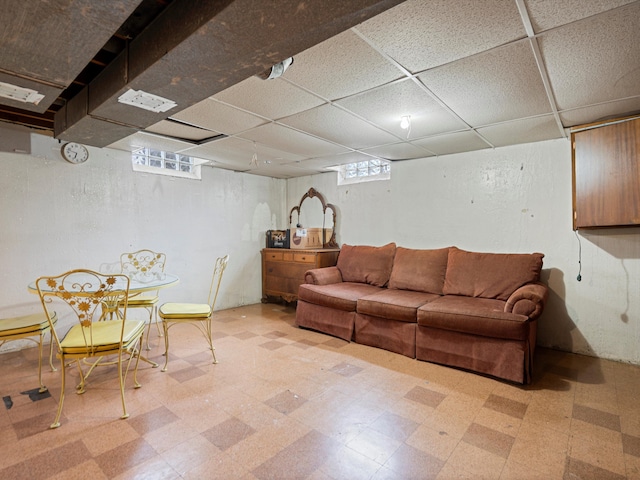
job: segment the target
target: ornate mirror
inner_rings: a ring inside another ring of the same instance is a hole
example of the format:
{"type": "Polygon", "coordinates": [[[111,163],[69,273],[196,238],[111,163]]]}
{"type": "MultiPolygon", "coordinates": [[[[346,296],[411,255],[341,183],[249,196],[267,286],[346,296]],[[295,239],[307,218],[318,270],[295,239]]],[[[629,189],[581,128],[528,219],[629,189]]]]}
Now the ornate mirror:
{"type": "Polygon", "coordinates": [[[337,248],[336,235],[336,209],[334,205],[327,203],[322,194],[313,188],[310,188],[302,197],[298,206],[294,206],[291,210],[289,218],[289,224],[291,228],[300,227],[308,228],[313,227],[327,229],[329,239],[324,239],[323,248],[337,248]]]}

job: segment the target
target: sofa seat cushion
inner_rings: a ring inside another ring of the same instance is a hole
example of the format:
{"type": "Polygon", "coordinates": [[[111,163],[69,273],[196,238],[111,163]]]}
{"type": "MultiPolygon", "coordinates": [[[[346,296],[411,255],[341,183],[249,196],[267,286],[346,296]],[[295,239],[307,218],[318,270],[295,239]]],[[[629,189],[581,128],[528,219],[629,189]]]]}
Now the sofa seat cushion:
{"type": "Polygon", "coordinates": [[[443,291],[444,295],[458,295],[502,300],[506,301],[513,292],[525,284],[539,281],[544,255],[540,253],[524,254],[509,254],[469,252],[451,246],[448,256],[448,262],[443,291]]]}
{"type": "Polygon", "coordinates": [[[298,298],[308,303],[337,309],[345,311],[356,311],[356,303],[359,298],[381,291],[380,287],[362,283],[342,282],[337,284],[321,285],[303,284],[299,286],[298,294],[298,298]]]}
{"type": "Polygon", "coordinates": [[[358,299],[357,304],[357,313],[393,320],[416,323],[417,319],[417,308],[440,297],[437,295],[428,293],[405,290],[401,290],[387,289],[358,299]]]}
{"type": "Polygon", "coordinates": [[[392,269],[396,248],[396,243],[390,243],[381,247],[365,246],[355,246],[343,244],[339,254],[336,266],[340,270],[343,282],[352,282],[365,283],[380,287],[387,286],[392,269]]]}
{"type": "Polygon", "coordinates": [[[504,312],[505,302],[500,300],[446,295],[424,305],[418,308],[417,315],[418,326],[424,326],[482,336],[514,340],[526,340],[529,336],[528,316],[504,312]]]}
{"type": "Polygon", "coordinates": [[[449,248],[436,249],[430,250],[410,249],[401,247],[397,247],[388,287],[392,289],[400,289],[431,293],[440,295],[442,294],[447,266],[449,248]]]}

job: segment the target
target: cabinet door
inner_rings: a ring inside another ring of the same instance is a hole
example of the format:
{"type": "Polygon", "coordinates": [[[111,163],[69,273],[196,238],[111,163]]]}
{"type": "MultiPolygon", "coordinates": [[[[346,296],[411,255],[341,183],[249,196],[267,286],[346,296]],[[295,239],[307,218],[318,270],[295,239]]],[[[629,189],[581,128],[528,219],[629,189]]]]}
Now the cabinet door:
{"type": "Polygon", "coordinates": [[[574,189],[574,229],[581,228],[610,227],[640,225],[640,119],[637,119],[572,133],[574,189]]]}

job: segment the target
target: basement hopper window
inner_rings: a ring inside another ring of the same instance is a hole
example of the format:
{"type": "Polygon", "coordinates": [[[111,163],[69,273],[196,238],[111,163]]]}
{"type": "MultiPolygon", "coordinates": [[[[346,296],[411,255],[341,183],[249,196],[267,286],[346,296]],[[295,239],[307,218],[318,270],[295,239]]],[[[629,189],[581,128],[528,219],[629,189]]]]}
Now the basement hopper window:
{"type": "Polygon", "coordinates": [[[338,172],[337,184],[342,185],[381,180],[390,180],[391,164],[389,161],[380,159],[372,159],[364,161],[352,163],[330,168],[338,172]]]}
{"type": "Polygon", "coordinates": [[[201,165],[208,162],[197,158],[177,153],[164,151],[146,147],[135,148],[132,152],[132,165],[134,171],[201,180],[201,165]]]}

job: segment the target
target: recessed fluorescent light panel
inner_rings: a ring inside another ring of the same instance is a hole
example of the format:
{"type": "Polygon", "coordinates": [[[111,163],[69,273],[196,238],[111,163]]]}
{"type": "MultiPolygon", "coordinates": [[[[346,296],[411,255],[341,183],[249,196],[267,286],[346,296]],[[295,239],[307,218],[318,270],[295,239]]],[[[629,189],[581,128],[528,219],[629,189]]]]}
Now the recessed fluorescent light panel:
{"type": "Polygon", "coordinates": [[[137,91],[130,89],[117,99],[121,103],[133,106],[157,113],[165,112],[173,108],[178,105],[174,101],[155,95],[139,90],[137,91]]]}
{"type": "Polygon", "coordinates": [[[31,89],[19,87],[8,83],[0,82],[0,97],[6,98],[25,103],[30,103],[36,105],[44,98],[44,95],[39,93],[36,91],[31,89]]]}

